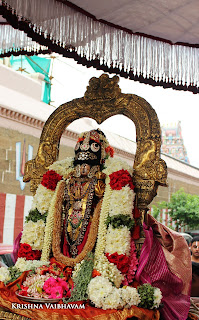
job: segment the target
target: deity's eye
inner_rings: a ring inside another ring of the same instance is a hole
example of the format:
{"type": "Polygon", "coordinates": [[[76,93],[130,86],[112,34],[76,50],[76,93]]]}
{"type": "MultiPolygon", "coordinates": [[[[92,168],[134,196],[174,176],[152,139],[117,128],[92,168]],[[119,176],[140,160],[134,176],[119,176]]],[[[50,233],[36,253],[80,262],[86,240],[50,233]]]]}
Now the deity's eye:
{"type": "Polygon", "coordinates": [[[95,142],[91,144],[91,149],[94,153],[95,152],[99,151],[100,147],[101,146],[97,143],[95,142]]]}
{"type": "Polygon", "coordinates": [[[77,151],[80,147],[80,143],[78,141],[75,147],[75,151],[77,151]]]}

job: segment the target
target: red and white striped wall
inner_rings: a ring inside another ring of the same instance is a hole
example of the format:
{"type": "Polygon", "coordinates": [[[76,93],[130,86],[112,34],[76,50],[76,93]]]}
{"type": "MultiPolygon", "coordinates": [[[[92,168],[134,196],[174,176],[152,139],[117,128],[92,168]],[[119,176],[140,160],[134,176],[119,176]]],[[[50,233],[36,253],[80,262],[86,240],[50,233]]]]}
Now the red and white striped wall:
{"type": "MultiPolygon", "coordinates": [[[[157,218],[157,221],[161,222],[164,225],[173,229],[174,230],[175,230],[176,224],[176,222],[171,218],[169,214],[168,209],[162,209],[161,208],[160,213],[157,218]]],[[[185,232],[185,227],[180,227],[178,231],[181,232],[185,232]]],[[[153,208],[150,208],[149,213],[152,214],[153,214],[153,208]]]]}
{"type": "Polygon", "coordinates": [[[31,207],[33,197],[31,196],[20,195],[0,193],[0,244],[2,243],[8,245],[12,245],[15,239],[22,229],[24,224],[25,218],[28,214],[31,207]]]}

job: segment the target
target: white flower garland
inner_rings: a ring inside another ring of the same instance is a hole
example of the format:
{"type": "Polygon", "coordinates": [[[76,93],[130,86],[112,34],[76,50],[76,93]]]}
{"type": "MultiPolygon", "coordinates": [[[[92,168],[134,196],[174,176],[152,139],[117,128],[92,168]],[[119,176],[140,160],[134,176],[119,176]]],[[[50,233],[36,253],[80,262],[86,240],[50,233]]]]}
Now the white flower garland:
{"type": "Polygon", "coordinates": [[[122,169],[132,173],[132,168],[128,164],[124,162],[119,159],[114,159],[108,158],[105,163],[105,169],[102,171],[107,175],[106,180],[106,186],[101,210],[100,217],[97,242],[96,246],[95,255],[94,266],[96,270],[100,272],[101,276],[107,278],[114,283],[114,284],[118,289],[121,284],[124,277],[118,269],[115,264],[109,262],[105,255],[105,253],[111,254],[116,252],[119,254],[124,254],[129,255],[130,249],[131,234],[129,230],[126,226],[119,228],[113,228],[110,224],[107,229],[106,221],[108,216],[115,216],[121,214],[128,215],[132,220],[133,218],[132,212],[135,194],[128,185],[119,190],[112,190],[110,186],[110,179],[109,175],[116,171],[118,171],[122,169]]]}
{"type": "Polygon", "coordinates": [[[51,202],[50,205],[48,214],[46,222],[45,232],[44,241],[41,258],[41,260],[46,261],[48,262],[51,249],[52,243],[52,238],[54,221],[55,205],[56,200],[58,192],[59,192],[59,186],[61,185],[62,181],[62,180],[58,182],[56,189],[51,202]]]}
{"type": "Polygon", "coordinates": [[[48,189],[42,185],[40,184],[37,189],[35,196],[34,196],[31,209],[33,210],[37,208],[41,215],[46,214],[44,213],[48,212],[49,206],[52,199],[52,197],[54,193],[54,191],[48,189]]]}
{"type": "Polygon", "coordinates": [[[94,303],[96,307],[104,309],[104,310],[109,309],[116,309],[126,307],[130,307],[133,305],[137,306],[140,302],[141,300],[136,288],[131,287],[115,288],[107,278],[101,276],[97,276],[91,280],[88,286],[88,290],[87,291],[89,299],[94,303]]]}
{"type": "Polygon", "coordinates": [[[102,276],[110,280],[116,287],[117,288],[119,288],[121,284],[124,279],[124,277],[120,271],[118,269],[114,263],[110,263],[105,255],[103,254],[101,257],[94,261],[94,268],[98,271],[100,272],[101,276],[102,276]]]}
{"type": "Polygon", "coordinates": [[[105,253],[107,253],[112,254],[116,252],[119,254],[125,254],[129,257],[130,249],[131,234],[129,230],[126,225],[125,227],[120,228],[113,228],[112,225],[109,225],[106,236],[106,240],[105,253]]]}
{"type": "MultiPolygon", "coordinates": [[[[40,184],[37,189],[36,193],[33,199],[31,210],[37,209],[41,215],[48,212],[47,218],[46,220],[46,225],[43,220],[38,220],[37,222],[29,221],[24,225],[21,241],[20,242],[29,244],[33,250],[42,250],[42,255],[41,260],[48,261],[50,253],[52,241],[52,234],[54,219],[54,204],[56,200],[56,196],[58,188],[59,182],[55,191],[50,190],[40,184]]],[[[57,161],[50,166],[48,170],[53,170],[60,175],[65,179],[67,178],[74,169],[73,164],[74,158],[70,157],[60,161],[57,161]]]]}
{"type": "Polygon", "coordinates": [[[158,308],[161,302],[163,295],[162,297],[162,293],[160,289],[156,287],[154,291],[154,299],[153,306],[154,308],[158,308]]]}
{"type": "Polygon", "coordinates": [[[41,260],[27,260],[24,258],[18,258],[16,262],[15,267],[16,267],[22,272],[34,269],[40,267],[44,265],[49,265],[49,262],[48,262],[41,260]]]}
{"type": "Polygon", "coordinates": [[[111,198],[110,199],[109,216],[112,216],[117,215],[122,213],[124,215],[129,215],[132,220],[133,218],[132,210],[133,212],[135,194],[134,191],[127,186],[126,186],[119,190],[112,190],[111,198]]]}
{"type": "Polygon", "coordinates": [[[22,233],[21,243],[26,243],[30,245],[33,250],[42,250],[44,239],[44,234],[45,224],[43,220],[39,220],[36,222],[34,222],[30,220],[30,221],[27,222],[24,227],[22,233]]]}
{"type": "Polygon", "coordinates": [[[7,267],[0,267],[0,281],[5,282],[10,280],[11,278],[10,273],[7,267]]]}
{"type": "Polygon", "coordinates": [[[103,199],[100,216],[98,231],[98,235],[95,253],[95,260],[98,260],[104,253],[105,248],[106,244],[106,236],[107,230],[106,223],[105,223],[108,216],[109,210],[110,201],[112,193],[112,190],[109,183],[110,183],[110,179],[107,175],[106,180],[106,186],[104,194],[103,199]]]}
{"type": "MultiPolygon", "coordinates": [[[[97,276],[91,280],[88,286],[87,292],[88,294],[88,298],[94,303],[96,307],[101,308],[105,310],[108,309],[112,309],[129,308],[134,305],[134,306],[138,306],[141,301],[141,298],[136,288],[128,286],[123,287],[118,289],[113,286],[109,280],[105,277],[101,276],[97,276]]],[[[161,302],[162,296],[160,289],[155,287],[153,295],[153,303],[150,309],[158,308],[161,302]]]]}
{"type": "Polygon", "coordinates": [[[118,158],[113,158],[109,157],[105,162],[105,169],[103,171],[108,177],[111,173],[116,172],[123,169],[128,171],[131,176],[133,172],[133,167],[131,166],[126,162],[118,158]]]}
{"type": "Polygon", "coordinates": [[[74,158],[72,157],[67,157],[66,159],[54,162],[53,164],[49,166],[49,170],[53,170],[60,175],[63,176],[64,179],[66,179],[70,173],[74,170],[73,164],[74,158]]]}

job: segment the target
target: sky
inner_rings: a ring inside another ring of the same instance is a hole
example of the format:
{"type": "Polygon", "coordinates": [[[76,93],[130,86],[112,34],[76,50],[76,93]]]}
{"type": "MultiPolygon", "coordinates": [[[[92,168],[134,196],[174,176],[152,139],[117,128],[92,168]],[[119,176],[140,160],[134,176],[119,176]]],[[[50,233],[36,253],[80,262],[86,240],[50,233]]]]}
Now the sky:
{"type": "MultiPolygon", "coordinates": [[[[199,94],[194,94],[190,92],[179,91],[171,89],[166,89],[159,87],[155,87],[120,77],[119,85],[123,93],[130,93],[138,95],[148,101],[155,110],[159,119],[161,125],[169,125],[176,124],[181,121],[182,134],[190,163],[192,165],[199,168],[199,154],[198,150],[199,126],[199,94]]],[[[57,55],[52,65],[51,72],[53,77],[51,98],[53,106],[57,107],[61,104],[76,98],[82,97],[84,94],[90,78],[93,77],[98,77],[104,72],[77,64],[73,59],[64,58],[57,55]]],[[[135,141],[135,127],[131,120],[123,116],[114,116],[103,123],[100,127],[132,140],[135,141]]],[[[112,73],[110,77],[115,76],[112,73]]]]}

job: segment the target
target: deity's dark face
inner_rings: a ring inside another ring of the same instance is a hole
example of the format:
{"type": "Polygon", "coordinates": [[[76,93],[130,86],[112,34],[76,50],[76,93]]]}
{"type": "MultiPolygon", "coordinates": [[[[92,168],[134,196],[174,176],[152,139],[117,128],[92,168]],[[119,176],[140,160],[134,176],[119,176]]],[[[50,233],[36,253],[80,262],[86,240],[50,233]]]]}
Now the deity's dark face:
{"type": "Polygon", "coordinates": [[[84,134],[82,138],[81,139],[80,137],[75,147],[75,155],[74,164],[75,166],[79,164],[82,165],[83,163],[91,166],[100,165],[101,161],[101,144],[99,135],[97,131],[93,130],[84,134]]]}

